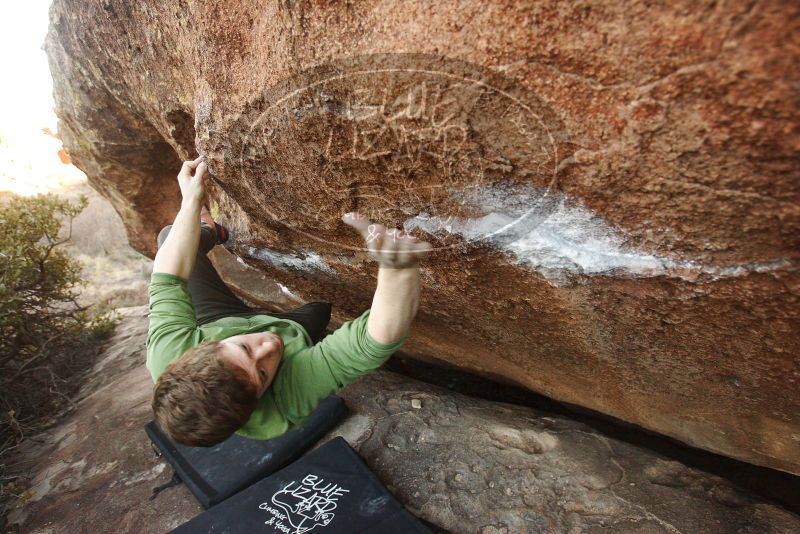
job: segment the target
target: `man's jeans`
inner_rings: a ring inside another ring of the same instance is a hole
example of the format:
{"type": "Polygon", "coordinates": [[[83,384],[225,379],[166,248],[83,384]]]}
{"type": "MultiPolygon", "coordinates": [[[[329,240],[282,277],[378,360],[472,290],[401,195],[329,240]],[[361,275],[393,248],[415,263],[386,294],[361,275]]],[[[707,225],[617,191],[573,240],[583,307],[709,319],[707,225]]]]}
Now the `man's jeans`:
{"type": "MultiPolygon", "coordinates": [[[[284,313],[278,313],[249,307],[231,292],[222,280],[207,256],[208,252],[216,245],[216,237],[214,229],[201,222],[201,236],[194,267],[188,281],[188,290],[191,296],[198,323],[203,325],[228,316],[247,317],[258,315],[268,315],[272,317],[292,320],[302,325],[306,330],[314,343],[318,342],[325,334],[325,330],[331,318],[331,304],[322,302],[313,302],[284,313]]],[[[160,249],[173,225],[169,225],[163,228],[159,234],[157,244],[160,249]]]]}

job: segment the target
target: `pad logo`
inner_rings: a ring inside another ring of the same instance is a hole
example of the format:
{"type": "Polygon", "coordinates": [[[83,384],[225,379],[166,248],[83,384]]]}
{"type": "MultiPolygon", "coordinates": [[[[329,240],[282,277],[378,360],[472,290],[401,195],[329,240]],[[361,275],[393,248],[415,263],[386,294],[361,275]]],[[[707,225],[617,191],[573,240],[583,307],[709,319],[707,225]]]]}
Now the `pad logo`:
{"type": "Polygon", "coordinates": [[[268,512],[273,516],[264,524],[273,526],[276,530],[289,534],[302,534],[311,530],[318,526],[327,526],[335,517],[334,511],[338,505],[338,498],[349,491],[334,483],[325,483],[321,477],[309,474],[303,478],[301,482],[292,481],[271,496],[271,503],[275,508],[268,502],[262,503],[259,508],[268,512]]]}

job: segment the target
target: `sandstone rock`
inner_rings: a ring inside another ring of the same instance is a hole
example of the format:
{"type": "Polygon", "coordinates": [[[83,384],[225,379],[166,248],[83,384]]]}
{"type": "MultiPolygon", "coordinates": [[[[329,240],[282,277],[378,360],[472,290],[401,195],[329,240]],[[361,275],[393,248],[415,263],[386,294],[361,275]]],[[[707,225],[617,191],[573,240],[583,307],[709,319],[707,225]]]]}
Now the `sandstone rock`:
{"type": "MultiPolygon", "coordinates": [[[[757,3],[535,2],[465,0],[459,3],[381,2],[321,6],[303,2],[144,2],[55,0],[47,42],[62,136],[73,160],[123,216],[132,246],[152,256],[158,229],[173,218],[180,196],[174,179],[180,160],[201,151],[213,172],[211,195],[233,237],[228,252],[306,300],[330,300],[342,322],[369,306],[375,275],[356,238],[337,218],[353,208],[434,241],[438,249],[423,269],[425,285],[419,315],[406,351],[423,360],[439,360],[597,410],[700,447],[773,468],[800,474],[800,309],[798,305],[800,225],[798,165],[798,48],[787,45],[800,20],[798,3],[778,0],[757,3]]],[[[226,273],[228,279],[254,298],[260,290],[226,273]]]]}
{"type": "MultiPolygon", "coordinates": [[[[527,408],[468,397],[381,369],[340,391],[352,413],[320,443],[340,434],[355,448],[379,478],[408,509],[438,528],[451,532],[516,532],[781,533],[800,530],[800,517],[755,496],[729,482],[637,446],[601,434],[584,424],[527,408]]],[[[163,491],[151,502],[150,489],[171,479],[171,469],[154,454],[142,426],[151,418],[149,403],[152,385],[145,366],[146,307],[124,309],[125,319],[81,391],[77,409],[39,441],[26,444],[21,461],[30,466],[30,502],[11,513],[11,532],[120,532],[163,533],[201,512],[201,508],[183,485],[163,491]]]]}

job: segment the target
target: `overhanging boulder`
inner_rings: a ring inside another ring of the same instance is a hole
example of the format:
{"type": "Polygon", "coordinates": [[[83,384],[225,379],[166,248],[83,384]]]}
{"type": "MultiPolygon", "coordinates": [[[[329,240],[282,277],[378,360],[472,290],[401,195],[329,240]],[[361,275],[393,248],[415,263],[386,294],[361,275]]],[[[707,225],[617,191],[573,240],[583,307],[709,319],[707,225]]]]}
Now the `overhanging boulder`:
{"type": "Polygon", "coordinates": [[[232,230],[229,252],[307,300],[330,300],[340,319],[351,318],[371,303],[375,269],[338,216],[354,209],[432,240],[438,249],[423,268],[424,289],[418,318],[405,351],[421,359],[442,361],[596,410],[695,445],[754,463],[800,474],[800,309],[798,305],[800,232],[797,51],[784,45],[800,18],[796,2],[706,3],[688,8],[621,2],[604,5],[467,1],[458,6],[417,2],[319,6],[300,3],[130,2],[55,0],[47,42],[62,137],[72,159],[123,217],[133,247],[152,257],[158,229],[173,219],[180,197],[174,177],[182,159],[203,153],[213,174],[210,193],[222,222],[232,230]]]}

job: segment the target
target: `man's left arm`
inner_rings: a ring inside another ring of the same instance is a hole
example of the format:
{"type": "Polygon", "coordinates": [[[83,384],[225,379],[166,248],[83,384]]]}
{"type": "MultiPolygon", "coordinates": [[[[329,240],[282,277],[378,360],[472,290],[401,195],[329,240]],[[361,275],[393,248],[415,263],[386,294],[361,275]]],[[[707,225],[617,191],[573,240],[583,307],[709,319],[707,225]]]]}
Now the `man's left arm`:
{"type": "Polygon", "coordinates": [[[343,215],[342,221],[361,234],[365,241],[369,256],[379,264],[377,287],[373,298],[368,325],[368,332],[371,338],[381,344],[390,344],[407,336],[418,308],[420,289],[419,261],[432,250],[432,245],[398,229],[388,229],[381,224],[374,224],[364,216],[356,212],[343,215]]]}
{"type": "Polygon", "coordinates": [[[297,424],[313,410],[319,401],[336,389],[344,386],[383,364],[407,339],[419,304],[420,283],[418,261],[432,249],[430,243],[420,241],[409,235],[374,224],[360,214],[349,214],[343,217],[343,221],[361,233],[365,238],[370,256],[379,262],[378,282],[370,309],[354,320],[347,322],[320,342],[284,361],[272,386],[278,405],[292,423],[297,424]]]}

